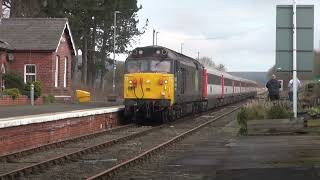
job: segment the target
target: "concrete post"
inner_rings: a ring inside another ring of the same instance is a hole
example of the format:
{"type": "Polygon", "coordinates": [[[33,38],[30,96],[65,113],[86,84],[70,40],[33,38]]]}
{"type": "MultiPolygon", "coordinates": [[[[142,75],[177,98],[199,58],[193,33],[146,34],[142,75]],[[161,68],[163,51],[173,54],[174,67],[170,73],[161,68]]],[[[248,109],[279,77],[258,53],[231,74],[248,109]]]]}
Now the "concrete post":
{"type": "Polygon", "coordinates": [[[34,84],[31,84],[30,97],[31,101],[31,105],[34,106],[34,84]]]}
{"type": "Polygon", "coordinates": [[[297,118],[297,15],[296,17],[297,9],[297,1],[295,0],[293,0],[293,106],[294,118],[297,118]]]}

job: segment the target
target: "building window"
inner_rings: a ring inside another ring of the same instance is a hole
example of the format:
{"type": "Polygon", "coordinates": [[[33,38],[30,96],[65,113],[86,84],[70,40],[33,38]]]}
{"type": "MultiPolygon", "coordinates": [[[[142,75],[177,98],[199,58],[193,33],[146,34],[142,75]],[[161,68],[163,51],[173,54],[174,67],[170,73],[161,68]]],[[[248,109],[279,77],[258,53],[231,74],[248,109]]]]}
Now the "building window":
{"type": "Polygon", "coordinates": [[[36,65],[32,64],[26,64],[24,67],[24,81],[25,83],[29,82],[33,82],[36,81],[36,65]]]}
{"type": "Polygon", "coordinates": [[[58,87],[59,81],[59,56],[56,56],[55,65],[55,87],[58,87]]]}
{"type": "Polygon", "coordinates": [[[68,59],[69,58],[65,57],[64,62],[64,88],[68,87],[67,86],[67,78],[68,64],[68,59]]]}

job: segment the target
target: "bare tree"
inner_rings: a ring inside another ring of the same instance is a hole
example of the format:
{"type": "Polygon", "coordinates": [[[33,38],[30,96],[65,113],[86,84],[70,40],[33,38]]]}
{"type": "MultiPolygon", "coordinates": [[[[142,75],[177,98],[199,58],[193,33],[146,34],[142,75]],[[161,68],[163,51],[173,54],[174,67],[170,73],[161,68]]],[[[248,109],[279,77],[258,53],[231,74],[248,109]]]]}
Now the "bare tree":
{"type": "Polygon", "coordinates": [[[204,66],[208,68],[214,68],[221,71],[225,72],[226,70],[226,69],[225,65],[221,64],[216,65],[214,61],[212,60],[213,59],[205,56],[203,58],[202,56],[199,60],[200,63],[204,66]]]}
{"type": "Polygon", "coordinates": [[[212,59],[213,58],[205,57],[206,56],[202,57],[199,59],[199,61],[202,65],[206,67],[210,67],[215,68],[215,64],[212,59]]]}
{"type": "Polygon", "coordinates": [[[221,64],[220,64],[216,66],[216,70],[217,69],[220,71],[226,72],[226,68],[225,65],[221,64]]]}

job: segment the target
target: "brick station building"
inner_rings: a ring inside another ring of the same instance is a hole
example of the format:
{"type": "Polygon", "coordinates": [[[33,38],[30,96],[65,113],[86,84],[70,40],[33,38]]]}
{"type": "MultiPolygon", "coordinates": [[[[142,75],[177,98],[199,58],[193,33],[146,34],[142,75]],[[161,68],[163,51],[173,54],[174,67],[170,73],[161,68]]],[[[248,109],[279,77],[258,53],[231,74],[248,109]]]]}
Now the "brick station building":
{"type": "MultiPolygon", "coordinates": [[[[0,78],[2,73],[12,72],[20,74],[23,78],[25,83],[29,81],[40,81],[42,85],[43,94],[53,94],[57,99],[62,98],[65,100],[71,97],[72,93],[71,84],[71,65],[77,52],[75,48],[67,18],[10,18],[8,19],[2,19],[0,26],[0,78]]],[[[0,80],[0,85],[4,83],[0,80]]]]}

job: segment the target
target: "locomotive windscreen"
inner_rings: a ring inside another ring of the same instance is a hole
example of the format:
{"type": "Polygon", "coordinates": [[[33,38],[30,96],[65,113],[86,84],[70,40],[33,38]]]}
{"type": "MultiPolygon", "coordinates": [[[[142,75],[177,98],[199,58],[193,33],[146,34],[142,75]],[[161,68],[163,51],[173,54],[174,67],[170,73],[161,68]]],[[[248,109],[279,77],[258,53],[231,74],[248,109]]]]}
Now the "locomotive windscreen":
{"type": "Polygon", "coordinates": [[[148,72],[155,72],[166,73],[170,73],[171,71],[171,61],[163,60],[157,60],[139,59],[128,59],[126,62],[126,72],[129,73],[148,72]]]}

